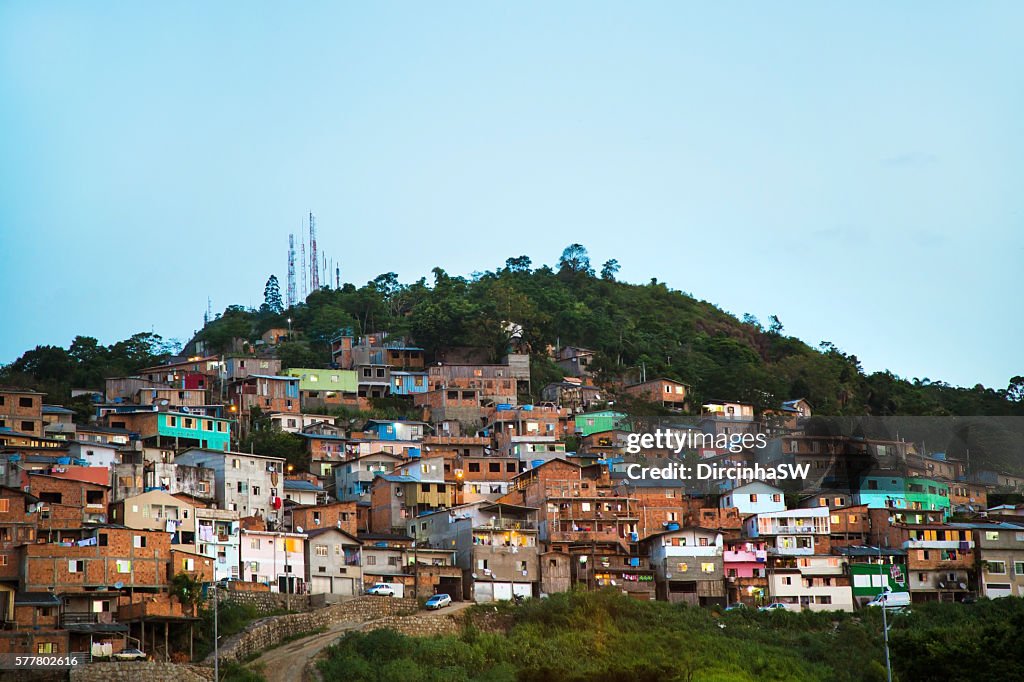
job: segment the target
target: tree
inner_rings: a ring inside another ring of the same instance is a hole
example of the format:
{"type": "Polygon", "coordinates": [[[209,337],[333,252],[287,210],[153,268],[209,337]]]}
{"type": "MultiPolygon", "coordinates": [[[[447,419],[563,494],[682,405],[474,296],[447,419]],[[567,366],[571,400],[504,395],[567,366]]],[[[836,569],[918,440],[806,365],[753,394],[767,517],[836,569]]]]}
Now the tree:
{"type": "Polygon", "coordinates": [[[175,574],[171,580],[170,593],[178,598],[182,605],[188,608],[190,612],[194,612],[194,606],[199,602],[202,597],[202,584],[199,579],[185,572],[175,574]]]}
{"type": "Polygon", "coordinates": [[[524,272],[528,273],[530,270],[532,262],[528,256],[523,255],[518,257],[510,258],[506,259],[506,269],[510,272],[524,272]]]}
{"type": "Polygon", "coordinates": [[[777,315],[773,315],[769,317],[770,324],[768,332],[769,334],[777,336],[780,335],[784,328],[782,324],[777,315]]]}
{"type": "Polygon", "coordinates": [[[562,253],[559,263],[560,271],[586,274],[593,275],[593,270],[591,266],[587,250],[581,244],[575,243],[565,248],[562,253]]]}
{"type": "Polygon", "coordinates": [[[272,274],[268,279],[265,286],[264,295],[264,302],[259,311],[266,313],[268,312],[278,314],[282,313],[284,309],[278,279],[272,274]]]}
{"type": "Polygon", "coordinates": [[[620,265],[616,259],[610,259],[603,264],[601,271],[601,278],[607,281],[615,281],[616,276],[620,269],[620,265]]]}

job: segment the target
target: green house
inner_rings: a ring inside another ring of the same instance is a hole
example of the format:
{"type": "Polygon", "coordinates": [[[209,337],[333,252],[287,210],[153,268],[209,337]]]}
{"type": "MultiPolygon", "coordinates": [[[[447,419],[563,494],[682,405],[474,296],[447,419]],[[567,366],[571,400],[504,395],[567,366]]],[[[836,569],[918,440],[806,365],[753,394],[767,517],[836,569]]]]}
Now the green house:
{"type": "Polygon", "coordinates": [[[854,600],[864,602],[871,600],[887,588],[894,592],[909,592],[909,586],[905,551],[900,549],[859,546],[836,548],[836,552],[842,555],[848,563],[848,572],[854,600]]]}
{"type": "Polygon", "coordinates": [[[299,377],[299,391],[317,391],[351,393],[357,393],[357,372],[353,370],[298,368],[290,368],[284,372],[284,376],[299,377]]]}
{"type": "Polygon", "coordinates": [[[174,439],[186,443],[197,442],[199,447],[207,449],[225,451],[229,449],[231,420],[194,414],[170,412],[162,412],[157,414],[157,433],[161,441],[165,439],[174,439]]]}
{"type": "Polygon", "coordinates": [[[576,415],[575,420],[576,432],[585,437],[595,433],[617,429],[622,430],[629,430],[625,414],[610,410],[605,410],[576,415]]]}

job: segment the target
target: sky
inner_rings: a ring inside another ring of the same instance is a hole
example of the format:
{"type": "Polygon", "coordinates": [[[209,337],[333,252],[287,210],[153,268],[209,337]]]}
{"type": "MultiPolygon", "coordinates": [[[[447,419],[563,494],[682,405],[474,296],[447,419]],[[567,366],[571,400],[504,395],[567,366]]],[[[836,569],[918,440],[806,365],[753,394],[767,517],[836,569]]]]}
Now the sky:
{"type": "Polygon", "coordinates": [[[299,233],[309,210],[317,216],[320,249],[340,266],[343,280],[361,284],[386,271],[412,282],[439,266],[454,275],[496,269],[510,256],[530,255],[535,265],[555,263],[566,244],[583,243],[596,266],[615,257],[627,282],[659,280],[738,315],[779,316],[787,332],[815,345],[825,339],[858,356],[867,370],[999,388],[1024,371],[1024,173],[1023,4],[1018,2],[712,3],[495,2],[283,3],[92,3],[3,0],[0,4],[0,292],[0,364],[39,344],[67,345],[79,333],[110,343],[143,330],[186,341],[200,326],[207,306],[258,305],[270,273],[285,283],[288,233],[299,233]]]}

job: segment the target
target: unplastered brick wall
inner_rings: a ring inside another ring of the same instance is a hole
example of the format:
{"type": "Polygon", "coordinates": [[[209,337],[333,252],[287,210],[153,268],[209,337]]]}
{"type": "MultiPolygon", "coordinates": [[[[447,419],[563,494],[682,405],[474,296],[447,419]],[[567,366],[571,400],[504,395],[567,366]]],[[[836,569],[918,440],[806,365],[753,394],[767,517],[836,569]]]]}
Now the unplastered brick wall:
{"type": "MultiPolygon", "coordinates": [[[[418,608],[416,600],[368,596],[355,598],[338,604],[308,612],[271,617],[252,623],[245,631],[225,640],[220,649],[221,660],[242,660],[253,654],[275,646],[284,638],[313,631],[343,622],[361,623],[391,616],[414,613],[418,608]]],[[[204,663],[212,666],[212,657],[208,657],[204,663]]]]}

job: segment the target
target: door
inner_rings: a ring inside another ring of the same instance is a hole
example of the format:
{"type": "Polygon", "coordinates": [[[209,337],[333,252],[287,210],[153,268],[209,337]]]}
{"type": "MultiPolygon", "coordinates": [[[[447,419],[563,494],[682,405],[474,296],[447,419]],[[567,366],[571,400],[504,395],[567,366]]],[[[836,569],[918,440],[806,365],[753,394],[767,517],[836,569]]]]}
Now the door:
{"type": "Polygon", "coordinates": [[[494,599],[497,600],[512,600],[512,587],[511,583],[493,583],[494,599]]]}
{"type": "Polygon", "coordinates": [[[324,594],[331,593],[332,589],[332,580],[330,576],[311,576],[311,594],[324,594]]]}
{"type": "Polygon", "coordinates": [[[334,578],[333,590],[335,594],[346,596],[354,595],[355,592],[354,587],[354,582],[352,578],[334,578]]]}

